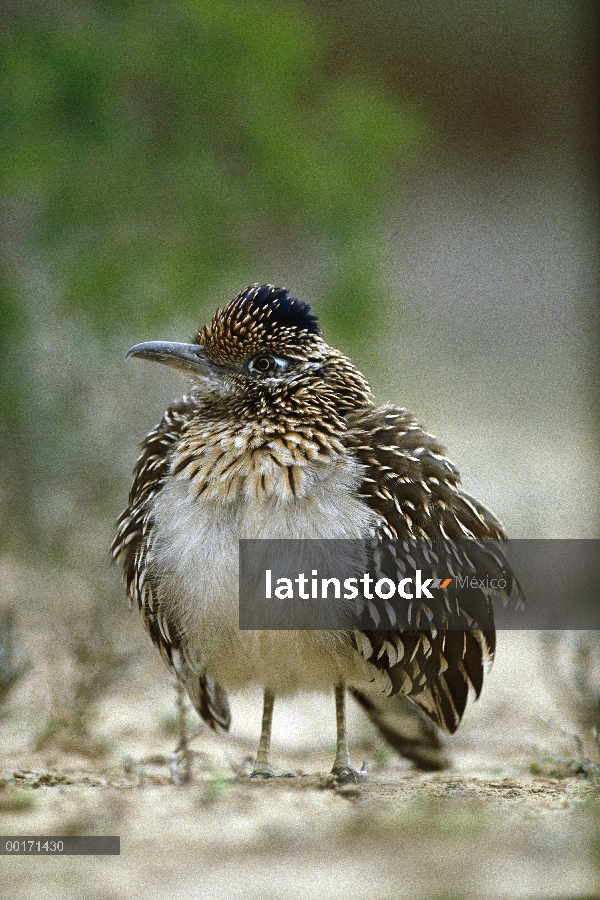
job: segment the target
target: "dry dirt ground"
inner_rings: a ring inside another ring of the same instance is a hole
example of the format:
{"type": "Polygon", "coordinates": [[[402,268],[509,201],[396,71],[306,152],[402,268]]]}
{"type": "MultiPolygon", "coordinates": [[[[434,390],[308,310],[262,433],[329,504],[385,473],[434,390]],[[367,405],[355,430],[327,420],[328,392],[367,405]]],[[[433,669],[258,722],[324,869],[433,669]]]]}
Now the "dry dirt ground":
{"type": "Polygon", "coordinates": [[[540,648],[532,635],[502,635],[498,658],[479,702],[471,706],[460,732],[447,743],[453,766],[442,773],[420,774],[385,749],[356,708],[350,716],[351,749],[356,764],[367,758],[370,774],[367,784],[337,790],[326,775],[333,758],[334,700],[311,695],[279,703],[274,720],[273,761],[276,768],[297,774],[268,781],[249,780],[246,774],[259,729],[260,695],[255,690],[233,698],[233,733],[220,737],[203,730],[196,738],[192,784],[174,786],[169,769],[174,694],[167,676],[158,666],[105,700],[97,726],[108,746],[105,757],[91,759],[50,749],[32,751],[38,720],[26,710],[34,708],[31,684],[17,695],[3,724],[0,805],[2,834],[115,834],[121,837],[120,857],[1,858],[2,897],[50,900],[63,897],[120,900],[124,898],[242,898],[250,900],[376,898],[600,897],[600,795],[597,778],[574,774],[578,750],[550,682],[538,676],[540,648]]]}

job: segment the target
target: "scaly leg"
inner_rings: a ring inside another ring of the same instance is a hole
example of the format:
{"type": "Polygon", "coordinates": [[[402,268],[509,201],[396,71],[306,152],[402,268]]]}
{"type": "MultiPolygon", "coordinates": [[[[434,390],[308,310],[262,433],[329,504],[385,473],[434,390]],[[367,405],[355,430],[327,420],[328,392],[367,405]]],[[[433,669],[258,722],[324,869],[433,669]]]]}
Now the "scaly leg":
{"type": "Polygon", "coordinates": [[[261,735],[258,749],[251,777],[261,777],[268,778],[274,776],[274,771],[269,762],[271,731],[274,702],[274,693],[269,689],[265,687],[261,735]]]}
{"type": "Polygon", "coordinates": [[[358,771],[351,766],[347,741],[345,715],[345,684],[340,681],[335,688],[337,735],[336,756],[332,772],[338,782],[344,784],[355,784],[360,780],[366,780],[367,776],[366,762],[363,762],[362,770],[358,771]]]}
{"type": "Polygon", "coordinates": [[[193,752],[189,746],[189,739],[186,715],[185,688],[178,678],[176,684],[177,697],[176,701],[179,736],[179,741],[178,745],[171,755],[170,766],[173,783],[179,785],[191,782],[193,752]],[[179,771],[182,764],[183,772],[179,771]]]}

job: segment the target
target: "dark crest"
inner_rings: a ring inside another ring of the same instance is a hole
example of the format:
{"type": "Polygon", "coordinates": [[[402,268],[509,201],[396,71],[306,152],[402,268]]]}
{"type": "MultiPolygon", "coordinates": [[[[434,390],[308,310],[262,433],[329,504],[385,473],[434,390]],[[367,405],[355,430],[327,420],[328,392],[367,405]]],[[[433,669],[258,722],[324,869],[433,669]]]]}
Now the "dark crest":
{"type": "Polygon", "coordinates": [[[205,346],[214,359],[229,363],[243,361],[262,350],[269,349],[273,352],[293,352],[295,348],[307,342],[313,342],[320,333],[317,318],[311,313],[309,304],[290,296],[285,288],[255,284],[246,288],[224,307],[216,312],[210,325],[202,328],[195,342],[205,346]]]}
{"type": "Polygon", "coordinates": [[[241,306],[252,316],[259,319],[266,315],[272,327],[281,328],[293,328],[313,334],[320,335],[320,330],[317,318],[312,312],[309,304],[290,295],[287,289],[267,284],[263,285],[251,285],[238,294],[233,303],[241,306]]]}

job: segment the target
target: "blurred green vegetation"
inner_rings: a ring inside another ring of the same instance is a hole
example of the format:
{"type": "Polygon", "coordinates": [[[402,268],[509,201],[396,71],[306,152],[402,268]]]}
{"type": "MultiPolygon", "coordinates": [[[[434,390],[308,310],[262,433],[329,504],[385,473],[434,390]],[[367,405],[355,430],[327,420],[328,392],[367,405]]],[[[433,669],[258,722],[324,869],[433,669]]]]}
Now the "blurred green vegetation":
{"type": "Polygon", "coordinates": [[[5,537],[14,544],[18,533],[35,543],[44,529],[25,527],[26,509],[39,500],[39,480],[66,484],[77,471],[83,440],[81,415],[93,370],[91,345],[106,358],[117,352],[114,341],[125,332],[142,337],[165,322],[188,321],[195,326],[248,282],[273,280],[273,259],[319,259],[319,305],[350,349],[374,327],[386,296],[381,238],[395,194],[396,171],[425,140],[428,127],[421,111],[391,96],[368,70],[329,73],[326,65],[333,32],[314,9],[286,0],[99,0],[66,5],[52,2],[16,5],[5,13],[0,32],[0,225],[4,234],[0,288],[0,434],[8,508],[16,511],[5,537]]]}
{"type": "MultiPolygon", "coordinates": [[[[263,265],[270,240],[285,241],[294,252],[318,242],[333,256],[336,282],[358,267],[366,273],[368,290],[374,290],[372,263],[356,261],[356,249],[373,228],[389,200],[392,164],[404,159],[423,131],[414,110],[398,104],[366,77],[323,78],[328,35],[316,15],[291,2],[197,0],[168,4],[136,0],[44,9],[44,14],[20,13],[2,30],[2,137],[0,161],[5,196],[36,249],[41,249],[63,313],[88,317],[96,329],[113,333],[133,318],[142,327],[187,311],[197,315],[198,297],[232,279],[242,284],[263,265]]],[[[7,318],[7,328],[16,327],[16,319],[7,318]]]]}

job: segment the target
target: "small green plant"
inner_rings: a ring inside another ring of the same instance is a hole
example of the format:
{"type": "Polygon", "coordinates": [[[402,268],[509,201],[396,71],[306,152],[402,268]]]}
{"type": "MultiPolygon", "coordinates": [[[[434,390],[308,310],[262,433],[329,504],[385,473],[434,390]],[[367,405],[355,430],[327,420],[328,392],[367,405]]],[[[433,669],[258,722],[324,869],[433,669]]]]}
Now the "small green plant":
{"type": "Polygon", "coordinates": [[[555,757],[549,757],[541,760],[532,762],[529,767],[531,774],[548,778],[557,779],[563,779],[575,777],[596,778],[600,775],[600,767],[583,759],[566,759],[555,757]]]}
{"type": "MultiPolygon", "coordinates": [[[[163,710],[156,713],[156,719],[162,731],[169,736],[179,736],[181,728],[181,718],[177,708],[167,710],[163,710]]],[[[198,717],[189,706],[185,712],[185,719],[186,727],[189,733],[195,732],[199,724],[198,717]]]]}
{"type": "Polygon", "coordinates": [[[10,781],[0,782],[0,813],[17,813],[26,811],[32,808],[36,802],[35,795],[33,788],[29,786],[19,786],[10,781]]]}
{"type": "Polygon", "coordinates": [[[226,793],[231,783],[231,776],[226,773],[216,771],[210,774],[209,778],[204,782],[200,797],[200,804],[204,806],[210,805],[216,801],[226,793]]]}

